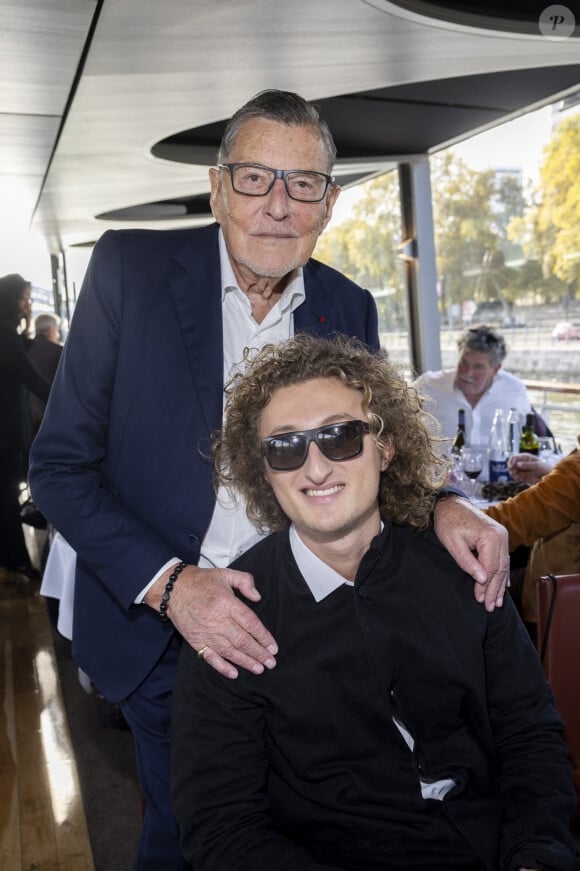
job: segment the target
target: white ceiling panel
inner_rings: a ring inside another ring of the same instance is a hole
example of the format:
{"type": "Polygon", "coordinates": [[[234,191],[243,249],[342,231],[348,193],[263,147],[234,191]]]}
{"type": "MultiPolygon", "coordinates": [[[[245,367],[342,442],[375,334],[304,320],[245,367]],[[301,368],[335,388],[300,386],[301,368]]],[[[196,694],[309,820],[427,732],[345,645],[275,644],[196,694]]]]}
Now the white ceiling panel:
{"type": "Polygon", "coordinates": [[[89,0],[20,0],[16,3],[0,3],[0,226],[23,230],[29,225],[56,140],[96,4],[89,0]]]}
{"type": "MultiPolygon", "coordinates": [[[[151,148],[158,141],[188,129],[221,121],[261,88],[276,87],[297,91],[310,99],[319,100],[340,95],[502,71],[544,68],[580,64],[579,40],[553,42],[540,36],[497,35],[436,26],[407,19],[385,0],[384,11],[360,0],[297,0],[276,4],[266,0],[105,0],[99,5],[95,31],[49,167],[49,142],[64,112],[96,4],[87,0],[42,0],[13,4],[0,0],[0,135],[9,137],[0,147],[0,174],[23,171],[37,181],[48,170],[33,223],[57,247],[93,241],[108,227],[127,224],[96,219],[97,214],[206,193],[208,186],[205,162],[184,164],[152,157],[151,148]],[[39,147],[25,145],[29,130],[7,117],[21,114],[38,120],[39,147]]],[[[490,107],[494,124],[500,111],[509,116],[509,101],[500,102],[490,107]]],[[[142,221],[134,226],[176,226],[180,221],[142,221]]],[[[382,122],[387,127],[393,116],[387,111],[382,122]]],[[[485,111],[477,123],[485,126],[485,111]]],[[[393,155],[384,154],[386,166],[393,155]]]]}

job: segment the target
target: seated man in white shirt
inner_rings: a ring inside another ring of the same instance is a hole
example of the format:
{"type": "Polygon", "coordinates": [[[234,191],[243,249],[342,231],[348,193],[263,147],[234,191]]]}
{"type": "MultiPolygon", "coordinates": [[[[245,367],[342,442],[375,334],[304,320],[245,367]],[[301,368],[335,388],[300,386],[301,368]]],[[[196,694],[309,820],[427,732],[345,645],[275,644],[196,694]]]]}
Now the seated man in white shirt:
{"type": "Polygon", "coordinates": [[[511,407],[518,409],[523,423],[526,414],[532,410],[526,387],[520,379],[501,368],[507,353],[506,343],[500,333],[488,326],[482,325],[467,330],[458,341],[459,359],[456,368],[424,372],[413,384],[419,392],[433,401],[426,403],[426,408],[440,423],[443,437],[452,439],[457,430],[459,409],[464,408],[467,440],[472,444],[487,445],[495,410],[501,407],[507,415],[511,407]]]}

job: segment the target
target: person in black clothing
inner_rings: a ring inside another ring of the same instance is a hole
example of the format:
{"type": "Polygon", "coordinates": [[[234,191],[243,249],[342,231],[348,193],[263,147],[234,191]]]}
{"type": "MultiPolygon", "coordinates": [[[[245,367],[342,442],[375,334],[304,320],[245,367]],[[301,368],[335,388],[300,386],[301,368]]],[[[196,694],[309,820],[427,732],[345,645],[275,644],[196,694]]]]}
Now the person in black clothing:
{"type": "Polygon", "coordinates": [[[0,278],[0,566],[33,578],[37,574],[30,561],[20,520],[19,486],[27,477],[28,450],[30,446],[30,425],[27,396],[29,390],[45,402],[49,396],[50,384],[36,369],[27,353],[29,342],[27,335],[31,311],[31,284],[18,274],[9,274],[0,278]]]}
{"type": "MultiPolygon", "coordinates": [[[[29,357],[35,367],[45,379],[52,383],[55,376],[63,349],[59,341],[60,317],[54,313],[47,312],[37,315],[34,320],[34,337],[28,350],[29,357]]],[[[46,403],[33,393],[29,393],[29,404],[31,421],[32,437],[36,435],[43,417],[46,403]]]]}
{"type": "Polygon", "coordinates": [[[258,352],[228,390],[225,427],[215,444],[217,477],[242,495],[250,518],[273,532],[233,563],[235,569],[252,573],[262,598],[252,607],[279,640],[278,668],[259,677],[244,671],[234,682],[224,679],[204,662],[205,648],[197,652],[183,644],[174,693],[172,721],[173,797],[184,855],[198,871],[239,871],[243,869],[365,871],[510,871],[575,870],[575,849],[569,826],[575,807],[570,766],[553,698],[537,656],[511,602],[489,614],[474,601],[466,577],[439,542],[430,523],[434,500],[447,475],[447,463],[429,434],[419,398],[389,362],[349,339],[324,340],[302,335],[258,352]]]}

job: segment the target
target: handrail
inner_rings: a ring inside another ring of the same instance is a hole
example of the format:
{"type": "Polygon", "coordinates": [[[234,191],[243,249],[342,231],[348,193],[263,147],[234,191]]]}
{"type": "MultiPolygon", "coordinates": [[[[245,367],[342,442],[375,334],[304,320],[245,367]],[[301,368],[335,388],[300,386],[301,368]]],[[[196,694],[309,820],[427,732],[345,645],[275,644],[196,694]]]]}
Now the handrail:
{"type": "MultiPolygon", "coordinates": [[[[576,421],[580,416],[580,402],[559,402],[549,401],[549,394],[580,396],[580,384],[561,382],[522,379],[528,390],[543,395],[538,403],[534,402],[534,405],[547,424],[551,425],[550,412],[563,412],[566,416],[574,414],[576,421]]],[[[580,432],[580,421],[575,432],[580,432]]],[[[567,437],[570,441],[570,432],[567,437]]],[[[553,400],[558,398],[554,395],[553,400]]]]}
{"type": "Polygon", "coordinates": [[[536,390],[542,392],[545,394],[552,392],[552,393],[575,394],[580,395],[580,384],[575,384],[564,382],[529,380],[523,379],[525,385],[528,390],[536,390]]]}

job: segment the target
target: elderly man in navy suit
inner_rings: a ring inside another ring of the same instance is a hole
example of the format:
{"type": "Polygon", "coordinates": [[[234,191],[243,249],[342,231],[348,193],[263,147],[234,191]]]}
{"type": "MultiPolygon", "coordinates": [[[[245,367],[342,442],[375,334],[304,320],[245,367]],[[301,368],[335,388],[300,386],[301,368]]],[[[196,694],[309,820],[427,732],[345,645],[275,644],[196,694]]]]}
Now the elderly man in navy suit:
{"type": "MultiPolygon", "coordinates": [[[[94,249],[41,430],[32,450],[30,480],[36,504],[78,553],[72,649],[77,662],[110,701],[119,702],[136,739],[139,774],[146,801],[137,870],[180,871],[185,868],[170,800],[169,725],[171,696],[179,645],[188,642],[217,671],[234,680],[240,667],[258,674],[276,666],[277,641],[232,590],[255,602],[259,597],[250,575],[226,567],[259,536],[234,493],[214,493],[210,438],[222,422],[224,382],[243,365],[244,348],[280,341],[299,331],[317,334],[347,333],[378,349],[377,313],[372,296],[337,272],[309,258],[332,213],[339,190],[331,175],[336,152],[330,131],[314,107],[293,93],[265,90],[234,114],[224,135],[216,167],[210,169],[211,203],[216,224],[202,229],[161,232],[133,230],[105,233],[94,249]]],[[[436,507],[436,528],[444,544],[476,581],[477,596],[490,608],[501,602],[507,557],[505,530],[451,494],[436,507]]]]}

